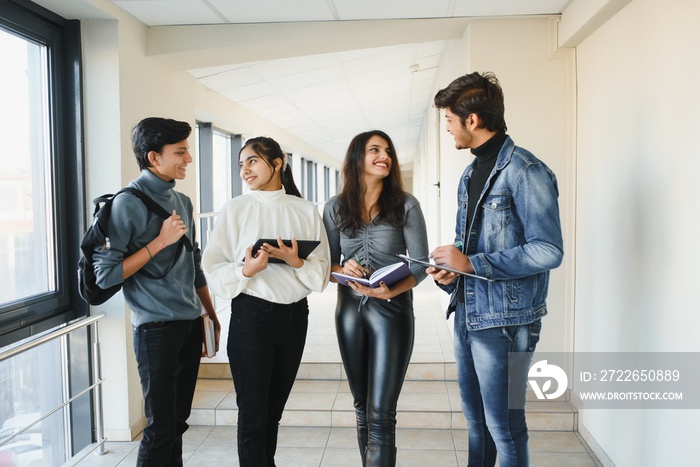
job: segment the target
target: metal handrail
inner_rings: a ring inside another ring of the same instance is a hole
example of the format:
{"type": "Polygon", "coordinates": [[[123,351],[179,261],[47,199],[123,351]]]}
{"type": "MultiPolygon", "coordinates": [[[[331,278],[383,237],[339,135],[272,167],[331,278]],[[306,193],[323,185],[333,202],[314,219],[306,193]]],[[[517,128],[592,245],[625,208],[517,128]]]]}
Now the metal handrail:
{"type": "Polygon", "coordinates": [[[99,346],[99,339],[97,321],[107,315],[99,314],[82,319],[70,324],[65,325],[55,330],[12,348],[0,352],[0,362],[8,359],[77,330],[94,324],[93,355],[92,384],[82,391],[61,404],[1,442],[0,446],[6,444],[36,424],[67,406],[80,397],[90,391],[95,390],[94,407],[96,422],[96,433],[98,454],[105,454],[104,441],[104,423],[102,415],[102,386],[103,380],[101,376],[101,358],[99,346]]]}
{"type": "Polygon", "coordinates": [[[50,341],[93,323],[105,316],[105,314],[98,315],[92,316],[80,320],[43,335],[15,347],[13,347],[0,353],[0,362],[32,349],[40,345],[50,341]]]}

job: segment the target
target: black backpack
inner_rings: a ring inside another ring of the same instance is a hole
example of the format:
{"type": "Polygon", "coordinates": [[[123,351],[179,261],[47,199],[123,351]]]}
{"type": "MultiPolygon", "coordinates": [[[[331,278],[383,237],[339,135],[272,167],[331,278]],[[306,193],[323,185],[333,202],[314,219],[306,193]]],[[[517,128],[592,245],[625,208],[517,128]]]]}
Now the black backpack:
{"type": "MultiPolygon", "coordinates": [[[[142,191],[134,188],[127,187],[114,194],[105,194],[93,200],[95,207],[92,224],[84,233],[81,243],[81,249],[83,254],[78,263],[78,288],[80,296],[90,305],[99,305],[105,302],[122,288],[122,282],[107,289],[100,288],[96,283],[93,262],[93,255],[96,247],[109,248],[109,234],[107,229],[112,203],[119,194],[128,192],[139,198],[149,210],[165,220],[172,215],[142,191]]],[[[183,236],[178,243],[178,249],[171,266],[163,276],[157,277],[142,270],[138,272],[151,279],[161,279],[169,273],[180,255],[183,244],[188,251],[192,251],[192,246],[187,236],[183,236]]]]}

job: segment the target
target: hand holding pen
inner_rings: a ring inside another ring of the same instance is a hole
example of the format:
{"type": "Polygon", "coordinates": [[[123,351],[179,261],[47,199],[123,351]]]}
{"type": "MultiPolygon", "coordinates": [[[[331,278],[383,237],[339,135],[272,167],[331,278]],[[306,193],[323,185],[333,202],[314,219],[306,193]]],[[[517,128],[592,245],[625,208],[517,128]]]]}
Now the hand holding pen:
{"type": "MultiPolygon", "coordinates": [[[[429,255],[437,265],[443,265],[461,271],[472,274],[474,273],[474,269],[468,257],[461,252],[462,243],[459,241],[453,244],[438,247],[429,255]]],[[[450,283],[456,279],[457,274],[445,270],[429,267],[425,271],[432,276],[436,282],[446,285],[450,283]]]]}
{"type": "Polygon", "coordinates": [[[357,255],[354,255],[354,257],[346,261],[343,266],[343,273],[350,276],[357,277],[361,277],[365,278],[368,276],[369,270],[365,268],[357,255]]]}

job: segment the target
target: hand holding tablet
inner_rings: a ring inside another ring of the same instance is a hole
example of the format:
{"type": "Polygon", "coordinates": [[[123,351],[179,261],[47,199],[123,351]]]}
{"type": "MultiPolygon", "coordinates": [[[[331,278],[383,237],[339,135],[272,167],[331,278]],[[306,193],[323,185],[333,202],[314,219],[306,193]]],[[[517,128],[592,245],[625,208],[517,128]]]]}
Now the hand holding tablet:
{"type": "MultiPolygon", "coordinates": [[[[297,240],[299,258],[306,259],[311,252],[321,243],[317,240],[297,240]]],[[[257,253],[265,242],[273,247],[278,245],[278,240],[275,238],[259,238],[254,244],[252,250],[253,255],[257,254],[257,253]]],[[[269,258],[268,263],[285,263],[281,259],[273,258],[269,258]]],[[[292,243],[291,239],[283,239],[282,241],[284,245],[291,247],[292,243]]]]}

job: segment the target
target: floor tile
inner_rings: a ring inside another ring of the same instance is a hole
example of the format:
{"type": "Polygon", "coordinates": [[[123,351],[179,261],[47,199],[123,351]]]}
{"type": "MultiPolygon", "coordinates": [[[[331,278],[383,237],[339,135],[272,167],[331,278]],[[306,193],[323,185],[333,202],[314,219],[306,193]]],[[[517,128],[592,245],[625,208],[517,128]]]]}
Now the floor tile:
{"type": "Polygon", "coordinates": [[[596,463],[588,453],[553,453],[531,452],[530,457],[530,464],[539,467],[560,467],[564,466],[569,467],[597,467],[596,463]]]}
{"type": "Polygon", "coordinates": [[[327,448],[344,448],[357,449],[358,444],[356,431],[355,427],[342,428],[334,427],[330,430],[330,435],[327,444],[327,448]]]}
{"type": "Polygon", "coordinates": [[[278,437],[278,447],[315,447],[325,448],[328,442],[331,429],[328,427],[280,427],[278,437]]]}
{"type": "Polygon", "coordinates": [[[401,393],[398,402],[398,411],[427,411],[450,412],[451,410],[450,402],[446,393],[440,394],[430,394],[429,397],[424,394],[401,393]]]}
{"type": "Polygon", "coordinates": [[[442,450],[454,452],[454,443],[450,430],[404,429],[397,429],[396,434],[396,444],[399,449],[412,450],[442,450]]]}
{"type": "Polygon", "coordinates": [[[529,431],[529,444],[531,452],[568,453],[571,452],[587,452],[585,445],[574,432],[529,431]]]}
{"type": "Polygon", "coordinates": [[[197,381],[196,390],[199,391],[211,391],[228,392],[233,390],[233,384],[232,380],[227,378],[228,379],[200,379],[197,381]]]}
{"type": "Polygon", "coordinates": [[[194,400],[193,398],[192,408],[197,409],[212,409],[216,408],[223,399],[227,396],[228,392],[202,390],[204,391],[195,391],[194,400]]]}
{"type": "Polygon", "coordinates": [[[281,466],[288,467],[313,467],[320,466],[324,451],[324,448],[286,448],[282,447],[277,449],[277,452],[275,456],[275,463],[281,466]]]}
{"type": "Polygon", "coordinates": [[[317,392],[309,393],[293,391],[290,395],[284,410],[331,410],[336,398],[336,393],[322,392],[317,392]]]}
{"type": "Polygon", "coordinates": [[[347,448],[343,449],[337,448],[327,448],[324,453],[320,467],[362,467],[359,449],[351,449],[347,448]]]}
{"type": "Polygon", "coordinates": [[[217,447],[221,448],[215,450],[226,451],[226,447],[233,447],[235,450],[237,435],[237,428],[234,426],[215,426],[207,438],[202,442],[201,447],[217,447]]]}
{"type": "Polygon", "coordinates": [[[404,467],[424,467],[429,466],[452,467],[457,467],[458,465],[456,456],[453,450],[448,451],[426,450],[413,450],[399,449],[397,453],[397,465],[404,467]]]}
{"type": "Polygon", "coordinates": [[[237,452],[234,444],[232,448],[228,449],[220,447],[215,449],[213,446],[203,446],[193,453],[192,455],[184,465],[186,467],[210,467],[214,466],[219,467],[239,467],[237,452]]]}

